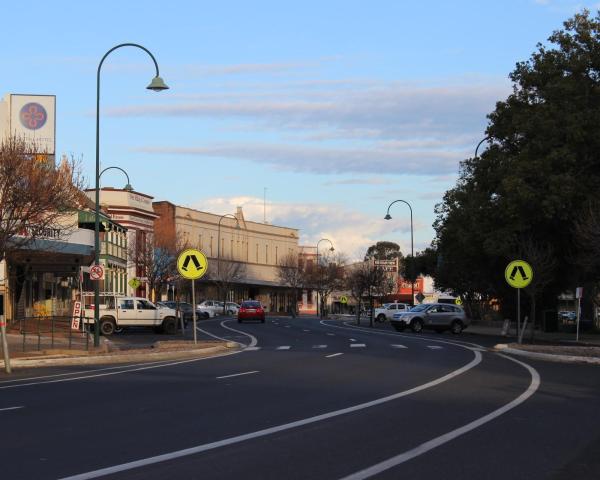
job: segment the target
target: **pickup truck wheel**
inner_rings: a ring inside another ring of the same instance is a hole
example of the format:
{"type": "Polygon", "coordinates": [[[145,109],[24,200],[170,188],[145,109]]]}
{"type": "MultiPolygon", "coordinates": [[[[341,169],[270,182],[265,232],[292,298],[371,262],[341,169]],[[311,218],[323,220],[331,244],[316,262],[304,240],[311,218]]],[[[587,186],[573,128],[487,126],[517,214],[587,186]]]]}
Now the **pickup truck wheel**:
{"type": "Polygon", "coordinates": [[[177,325],[175,319],[170,317],[166,318],[163,322],[163,330],[165,334],[171,335],[175,334],[177,329],[177,325]]]}
{"type": "Polygon", "coordinates": [[[377,321],[380,322],[385,322],[386,318],[385,314],[379,314],[376,318],[377,321]]]}
{"type": "Polygon", "coordinates": [[[411,323],[411,329],[412,329],[414,333],[419,333],[421,332],[423,328],[423,324],[422,320],[417,318],[418,319],[414,319],[411,323]]]}
{"type": "Polygon", "coordinates": [[[202,316],[205,320],[206,319],[210,318],[210,316],[209,312],[203,312],[202,316]]]}
{"type": "Polygon", "coordinates": [[[115,331],[116,330],[116,326],[114,320],[111,318],[104,318],[100,320],[100,330],[103,335],[106,336],[112,335],[115,331]]]}

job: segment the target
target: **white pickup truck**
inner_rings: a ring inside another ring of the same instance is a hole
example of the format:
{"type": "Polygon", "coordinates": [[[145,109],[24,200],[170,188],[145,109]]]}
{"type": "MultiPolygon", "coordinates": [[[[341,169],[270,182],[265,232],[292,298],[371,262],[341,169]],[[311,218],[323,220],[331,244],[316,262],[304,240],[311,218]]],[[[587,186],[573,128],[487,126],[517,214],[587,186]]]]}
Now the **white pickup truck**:
{"type": "MultiPolygon", "coordinates": [[[[176,333],[177,327],[177,315],[176,310],[168,308],[160,308],[144,298],[120,296],[110,296],[102,295],[100,309],[100,332],[104,335],[109,335],[124,328],[136,326],[153,327],[155,331],[170,334],[176,333]]],[[[84,322],[94,325],[93,298],[90,306],[86,298],[84,322]]]]}
{"type": "Polygon", "coordinates": [[[380,322],[384,322],[392,319],[395,313],[406,312],[410,309],[410,305],[402,303],[386,303],[381,307],[375,309],[374,313],[374,317],[376,321],[380,322]]]}

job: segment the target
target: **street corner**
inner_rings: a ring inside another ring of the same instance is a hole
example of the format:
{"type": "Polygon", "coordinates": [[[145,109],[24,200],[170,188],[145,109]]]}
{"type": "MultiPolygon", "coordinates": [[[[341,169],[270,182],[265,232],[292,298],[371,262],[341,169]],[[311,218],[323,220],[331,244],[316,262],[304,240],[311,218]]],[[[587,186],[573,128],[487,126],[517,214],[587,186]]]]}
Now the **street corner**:
{"type": "Polygon", "coordinates": [[[600,365],[600,346],[581,346],[575,345],[571,346],[557,345],[536,345],[512,343],[506,344],[495,344],[492,350],[498,353],[521,356],[536,360],[549,361],[553,362],[579,364],[589,364],[600,365]]]}

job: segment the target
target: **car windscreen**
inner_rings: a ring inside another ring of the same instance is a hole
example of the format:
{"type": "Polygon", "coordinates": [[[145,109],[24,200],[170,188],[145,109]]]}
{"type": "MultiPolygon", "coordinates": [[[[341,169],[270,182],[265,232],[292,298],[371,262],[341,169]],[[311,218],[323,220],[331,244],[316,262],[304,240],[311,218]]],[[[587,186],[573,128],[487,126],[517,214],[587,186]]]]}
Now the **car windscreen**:
{"type": "Polygon", "coordinates": [[[425,310],[430,305],[421,304],[423,305],[417,305],[411,308],[409,311],[414,312],[420,312],[425,310]]]}
{"type": "Polygon", "coordinates": [[[244,308],[260,308],[261,306],[260,302],[254,301],[252,302],[243,302],[241,306],[244,308]]]}

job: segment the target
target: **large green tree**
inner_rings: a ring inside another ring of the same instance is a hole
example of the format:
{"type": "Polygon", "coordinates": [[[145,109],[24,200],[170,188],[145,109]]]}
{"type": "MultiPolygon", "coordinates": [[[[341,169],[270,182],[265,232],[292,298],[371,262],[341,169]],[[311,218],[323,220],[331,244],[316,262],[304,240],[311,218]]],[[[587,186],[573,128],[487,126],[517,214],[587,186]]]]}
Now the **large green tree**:
{"type": "Polygon", "coordinates": [[[486,132],[491,146],[478,157],[468,159],[461,163],[460,177],[455,187],[446,193],[437,210],[435,247],[437,251],[436,285],[467,297],[512,298],[513,293],[504,282],[504,266],[517,255],[535,263],[535,256],[527,246],[536,245],[536,251],[553,252],[554,261],[545,263],[544,298],[555,298],[558,293],[574,286],[578,280],[578,270],[573,263],[578,246],[573,233],[578,212],[595,196],[600,174],[600,16],[591,17],[589,12],[585,11],[564,22],[564,29],[552,33],[546,45],[540,43],[529,60],[518,63],[510,76],[513,83],[513,92],[506,100],[498,102],[490,117],[486,132]]]}

